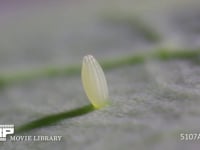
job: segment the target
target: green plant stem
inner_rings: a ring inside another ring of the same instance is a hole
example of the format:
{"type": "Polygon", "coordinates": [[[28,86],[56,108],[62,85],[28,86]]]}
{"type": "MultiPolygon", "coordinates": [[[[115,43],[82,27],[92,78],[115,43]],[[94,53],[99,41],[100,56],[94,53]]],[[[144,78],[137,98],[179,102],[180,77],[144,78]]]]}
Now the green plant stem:
{"type": "Polygon", "coordinates": [[[79,116],[86,114],[95,110],[95,108],[90,104],[88,105],[86,105],[72,110],[55,114],[52,114],[38,119],[27,123],[16,128],[15,133],[19,133],[32,130],[35,129],[47,126],[54,124],[64,119],[68,119],[79,116]]]}
{"type": "MultiPolygon", "coordinates": [[[[110,70],[116,68],[122,67],[128,65],[134,65],[138,64],[143,63],[148,60],[155,60],[166,61],[176,59],[183,59],[195,61],[199,60],[200,56],[200,49],[192,50],[180,50],[174,51],[166,49],[160,49],[158,50],[153,52],[149,52],[138,54],[131,55],[122,57],[122,58],[115,59],[108,61],[104,61],[100,62],[100,63],[105,70],[110,70]]],[[[48,77],[53,77],[66,76],[64,77],[74,76],[80,74],[81,66],[79,65],[74,65],[76,66],[72,66],[61,68],[57,67],[51,68],[51,67],[38,70],[34,70],[30,72],[21,73],[9,75],[0,75],[0,88],[10,85],[25,82],[39,78],[48,77]]]]}

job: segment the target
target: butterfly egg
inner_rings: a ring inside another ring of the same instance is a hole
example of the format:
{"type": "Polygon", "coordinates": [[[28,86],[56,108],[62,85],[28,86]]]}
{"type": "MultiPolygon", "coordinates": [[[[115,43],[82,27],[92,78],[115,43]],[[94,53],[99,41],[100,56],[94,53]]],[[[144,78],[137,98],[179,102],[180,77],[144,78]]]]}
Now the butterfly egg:
{"type": "Polygon", "coordinates": [[[81,75],[82,79],[83,87],[88,98],[94,107],[98,109],[99,108],[101,108],[108,104],[108,88],[104,73],[100,65],[95,58],[91,55],[86,55],[88,56],[84,56],[82,66],[82,70],[81,75]]]}

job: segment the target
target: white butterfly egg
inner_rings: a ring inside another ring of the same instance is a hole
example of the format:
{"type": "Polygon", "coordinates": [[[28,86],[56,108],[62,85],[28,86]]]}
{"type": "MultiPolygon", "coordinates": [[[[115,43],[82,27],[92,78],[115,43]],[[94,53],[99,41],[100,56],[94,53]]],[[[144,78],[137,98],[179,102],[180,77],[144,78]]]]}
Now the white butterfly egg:
{"type": "Polygon", "coordinates": [[[108,88],[104,73],[100,65],[92,55],[86,55],[88,56],[84,56],[82,66],[82,74],[81,72],[83,86],[85,91],[88,98],[91,102],[94,107],[98,109],[99,108],[103,107],[108,104],[108,88]]]}

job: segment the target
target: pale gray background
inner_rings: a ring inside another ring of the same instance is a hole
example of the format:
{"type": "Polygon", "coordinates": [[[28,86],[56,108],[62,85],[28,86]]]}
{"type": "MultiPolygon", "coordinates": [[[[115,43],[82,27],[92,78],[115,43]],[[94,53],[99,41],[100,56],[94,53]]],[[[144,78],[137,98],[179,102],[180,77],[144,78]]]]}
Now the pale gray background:
{"type": "MultiPolygon", "coordinates": [[[[37,5],[26,5],[11,9],[10,5],[6,5],[7,9],[1,11],[0,20],[0,74],[9,74],[40,69],[51,66],[63,67],[81,63],[83,55],[92,54],[99,60],[106,60],[124,57],[130,54],[150,52],[162,47],[166,47],[172,50],[187,48],[191,49],[200,47],[200,2],[193,0],[166,0],[162,1],[154,0],[147,1],[113,0],[92,0],[88,1],[60,1],[37,5]],[[157,41],[148,40],[142,33],[125,21],[113,23],[108,17],[117,19],[125,17],[130,19],[136,17],[142,20],[148,26],[161,36],[161,40],[157,41]]],[[[109,86],[111,106],[90,113],[76,118],[64,120],[53,126],[41,128],[24,134],[29,135],[63,135],[63,142],[10,142],[0,143],[0,150],[53,150],[58,149],[81,150],[157,150],[192,150],[199,149],[200,141],[180,141],[179,133],[200,133],[200,69],[199,64],[195,64],[188,60],[174,60],[165,62],[152,60],[147,63],[133,66],[125,66],[105,72],[109,86]]],[[[73,109],[89,103],[83,91],[80,76],[70,77],[61,77],[50,79],[46,78],[34,80],[30,82],[8,86],[0,91],[0,124],[12,124],[19,125],[43,116],[73,109]]]]}

